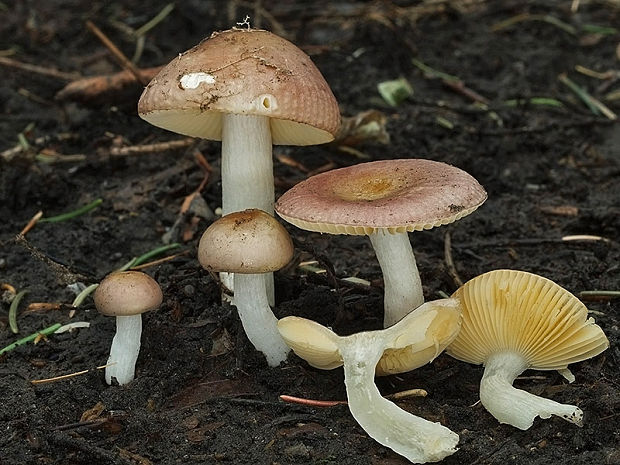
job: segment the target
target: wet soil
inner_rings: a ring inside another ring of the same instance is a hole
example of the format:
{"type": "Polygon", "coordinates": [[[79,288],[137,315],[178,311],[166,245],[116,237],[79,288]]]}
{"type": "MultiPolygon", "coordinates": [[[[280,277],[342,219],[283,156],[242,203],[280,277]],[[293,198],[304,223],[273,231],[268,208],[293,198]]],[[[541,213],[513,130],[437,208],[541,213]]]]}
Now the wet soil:
{"type": "MultiPolygon", "coordinates": [[[[91,325],[20,346],[0,356],[0,464],[401,464],[407,461],[370,439],[342,405],[325,409],[280,402],[280,394],[327,400],[345,400],[342,370],[318,371],[294,356],[277,368],[269,368],[246,340],[233,307],[220,304],[218,283],[196,263],[196,242],[220,205],[219,144],[202,140],[175,150],[123,156],[112,155],[114,149],[180,138],[150,126],[135,115],[140,86],[84,103],[54,100],[68,79],[3,65],[0,86],[0,282],[28,292],[19,305],[17,336],[8,327],[9,302],[0,306],[0,347],[56,323],[83,321],[91,325]],[[136,380],[123,387],[106,385],[100,366],[106,362],[115,321],[98,314],[89,298],[70,315],[75,292],[68,283],[92,284],[133,258],[164,244],[164,239],[182,244],[164,255],[183,254],[145,269],[161,283],[165,298],[160,310],[146,314],[136,380]],[[64,222],[37,224],[20,243],[14,238],[39,209],[48,217],[72,210],[100,198],[104,202],[92,212],[64,222]],[[195,154],[200,153],[212,168],[201,197],[205,201],[181,215],[183,200],[198,188],[204,176],[195,154]],[[25,311],[30,303],[61,303],[57,310],[25,311]],[[30,382],[84,370],[84,374],[39,385],[30,382]],[[49,161],[54,154],[81,155],[78,160],[49,161]],[[11,152],[20,139],[31,148],[11,152]]],[[[146,33],[139,67],[162,65],[215,30],[226,29],[249,13],[254,24],[284,35],[310,54],[331,86],[346,117],[374,108],[386,114],[390,143],[368,141],[343,151],[342,145],[274,148],[277,196],[313,172],[381,158],[426,158],[451,163],[473,174],[488,191],[488,201],[475,213],[451,226],[411,235],[428,300],[453,292],[458,285],[446,262],[446,240],[458,276],[464,281],[491,269],[512,268],[542,274],[573,292],[620,289],[620,129],[598,106],[588,106],[559,78],[562,74],[618,114],[620,5],[610,0],[572,2],[492,2],[484,0],[424,2],[291,2],[273,3],[195,1],[179,2],[163,21],[146,33]],[[415,93],[397,107],[387,107],[377,92],[378,82],[405,77],[415,93]],[[459,78],[461,83],[443,81],[414,65],[412,59],[459,78]]],[[[459,362],[443,354],[431,364],[413,372],[376,380],[383,395],[423,387],[429,396],[397,401],[402,408],[447,426],[460,435],[459,451],[443,461],[447,464],[619,464],[620,301],[602,297],[585,302],[610,339],[611,347],[597,358],[571,366],[577,380],[569,385],[557,372],[526,372],[516,386],[558,401],[580,405],[586,414],[582,429],[559,419],[537,420],[527,432],[499,424],[478,403],[477,387],[483,368],[459,362]]],[[[107,50],[84,25],[91,19],[130,57],[137,46],[134,31],[155,16],[167,3],[56,1],[1,3],[0,52],[13,60],[88,76],[120,71],[107,50]]],[[[343,334],[380,327],[382,319],[381,273],[367,238],[309,234],[288,226],[298,250],[293,264],[276,275],[277,316],[296,315],[313,318],[343,334]],[[372,286],[353,285],[339,279],[354,276],[368,280],[372,286]],[[314,259],[327,274],[297,265],[314,259]]]]}

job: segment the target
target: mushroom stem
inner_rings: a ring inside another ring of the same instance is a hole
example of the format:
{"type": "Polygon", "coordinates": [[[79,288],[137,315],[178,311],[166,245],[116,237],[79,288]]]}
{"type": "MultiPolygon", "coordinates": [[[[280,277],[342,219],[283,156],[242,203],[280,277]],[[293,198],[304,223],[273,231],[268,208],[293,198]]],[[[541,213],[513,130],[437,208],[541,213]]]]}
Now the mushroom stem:
{"type": "Polygon", "coordinates": [[[538,416],[544,419],[556,415],[578,426],[582,426],[583,412],[577,406],[559,403],[527,392],[513,387],[512,384],[518,375],[528,368],[528,361],[521,355],[512,351],[503,351],[491,355],[485,362],[485,369],[480,386],[480,400],[484,407],[501,423],[506,423],[520,429],[525,430],[532,426],[534,419],[538,416]]]}
{"type": "Polygon", "coordinates": [[[383,274],[385,292],[384,293],[384,327],[392,326],[416,308],[424,303],[423,291],[421,281],[412,247],[407,232],[393,234],[382,230],[369,235],[383,274]]]}
{"type": "Polygon", "coordinates": [[[108,360],[108,365],[105,370],[105,377],[107,384],[112,384],[112,378],[116,378],[117,382],[121,385],[127,384],[134,379],[135,371],[135,365],[139,354],[142,325],[142,316],[140,314],[128,316],[116,316],[116,333],[113,339],[108,360]]]}
{"type": "Polygon", "coordinates": [[[235,304],[247,337],[257,350],[263,352],[270,366],[277,366],[285,360],[290,349],[284,341],[277,328],[277,319],[269,306],[264,285],[263,274],[250,274],[234,273],[235,293],[235,304]]]}
{"type": "Polygon", "coordinates": [[[355,419],[372,438],[414,463],[436,462],[455,452],[459,437],[456,433],[438,423],[434,423],[409,413],[382,397],[374,382],[375,368],[383,353],[386,343],[381,337],[369,337],[367,332],[363,337],[355,337],[339,338],[339,348],[344,364],[345,384],[350,411],[355,419]]]}
{"type": "MultiPolygon", "coordinates": [[[[274,185],[272,151],[272,141],[269,117],[239,114],[226,113],[222,114],[222,151],[221,170],[222,192],[222,215],[253,208],[262,210],[274,216],[274,185]]],[[[265,273],[263,277],[270,305],[275,305],[273,273],[265,273]]],[[[229,289],[234,290],[234,278],[228,273],[220,273],[220,279],[229,289]]]]}

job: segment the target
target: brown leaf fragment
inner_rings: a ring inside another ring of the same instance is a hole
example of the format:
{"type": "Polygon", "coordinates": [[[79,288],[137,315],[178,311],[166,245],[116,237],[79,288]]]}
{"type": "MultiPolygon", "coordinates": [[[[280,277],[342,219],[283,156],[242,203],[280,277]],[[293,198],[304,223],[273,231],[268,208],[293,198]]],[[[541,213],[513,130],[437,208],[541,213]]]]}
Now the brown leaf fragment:
{"type": "Polygon", "coordinates": [[[91,408],[83,412],[80,418],[80,422],[85,422],[95,420],[99,418],[105,410],[105,405],[101,402],[99,402],[91,408]]]}

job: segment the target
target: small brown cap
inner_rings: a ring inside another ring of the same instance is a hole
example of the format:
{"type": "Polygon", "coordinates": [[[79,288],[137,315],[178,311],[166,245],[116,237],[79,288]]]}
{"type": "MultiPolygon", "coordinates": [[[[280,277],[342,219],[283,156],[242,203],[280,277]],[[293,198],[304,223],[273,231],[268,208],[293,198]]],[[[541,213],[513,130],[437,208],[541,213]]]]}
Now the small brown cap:
{"type": "Polygon", "coordinates": [[[134,271],[112,272],[104,278],[96,289],[93,297],[96,307],[100,313],[110,316],[128,316],[140,314],[157,308],[161,305],[163,298],[161,288],[155,280],[145,273],[134,271]]]}
{"type": "Polygon", "coordinates": [[[397,159],[363,163],[315,175],[296,185],[279,198],[275,207],[278,214],[288,222],[305,230],[338,234],[364,235],[383,230],[395,233],[428,229],[453,222],[471,213],[487,199],[487,193],[471,175],[460,169],[444,163],[422,159],[397,159]]]}
{"type": "Polygon", "coordinates": [[[250,209],[239,212],[231,213],[222,217],[209,226],[202,236],[198,248],[198,260],[205,269],[212,271],[221,271],[246,274],[271,272],[281,269],[291,260],[294,250],[291,238],[285,228],[273,217],[262,210],[254,209],[250,209]]]}
{"type": "Polygon", "coordinates": [[[309,57],[292,43],[267,31],[254,29],[232,29],[212,34],[210,38],[175,58],[157,74],[145,89],[138,104],[138,115],[153,125],[179,133],[214,140],[221,140],[222,124],[221,113],[270,116],[273,144],[300,145],[319,144],[332,141],[340,125],[340,115],[337,103],[326,81],[309,57]]]}
{"type": "Polygon", "coordinates": [[[495,270],[481,275],[468,281],[452,295],[460,299],[463,310],[463,320],[461,330],[455,340],[446,350],[453,357],[470,363],[481,364],[492,354],[501,351],[516,351],[526,359],[530,368],[542,370],[563,370],[570,364],[593,357],[606,349],[610,344],[601,328],[588,315],[588,310],[578,298],[551,280],[534,274],[515,270],[495,270]]]}

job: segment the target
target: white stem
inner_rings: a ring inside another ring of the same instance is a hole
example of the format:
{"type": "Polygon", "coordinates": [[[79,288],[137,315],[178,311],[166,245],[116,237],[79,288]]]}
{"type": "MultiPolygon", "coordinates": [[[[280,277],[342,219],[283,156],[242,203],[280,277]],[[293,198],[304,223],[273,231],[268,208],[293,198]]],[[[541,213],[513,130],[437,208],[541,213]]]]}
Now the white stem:
{"type": "Polygon", "coordinates": [[[290,349],[284,341],[277,328],[277,320],[268,303],[262,274],[247,274],[235,273],[234,277],[235,283],[235,304],[247,337],[257,350],[263,352],[270,366],[276,366],[285,360],[290,349]]]}
{"type": "Polygon", "coordinates": [[[392,234],[386,231],[379,231],[369,235],[383,274],[385,292],[384,299],[384,327],[388,327],[396,323],[416,308],[424,303],[423,289],[415,258],[407,232],[392,234]]]}
{"type": "Polygon", "coordinates": [[[116,316],[116,333],[113,339],[107,364],[113,364],[105,368],[105,379],[108,384],[112,384],[112,378],[116,378],[117,382],[121,385],[127,384],[134,379],[135,371],[135,365],[139,354],[142,325],[142,316],[140,314],[129,316],[116,316]]]}
{"type": "Polygon", "coordinates": [[[528,368],[527,360],[517,353],[507,351],[491,355],[485,362],[485,370],[480,386],[480,397],[482,405],[501,423],[506,423],[520,429],[525,430],[531,427],[536,416],[543,418],[548,418],[552,415],[557,415],[572,423],[582,426],[583,412],[577,406],[559,403],[527,392],[513,387],[512,384],[518,375],[528,368]]]}
{"type": "MultiPolygon", "coordinates": [[[[259,209],[274,215],[274,185],[272,151],[272,141],[269,117],[265,116],[242,115],[236,114],[222,114],[222,154],[221,169],[222,191],[222,215],[251,208],[259,209]]],[[[270,272],[265,279],[265,284],[271,306],[275,304],[273,291],[273,276],[270,272]]],[[[228,278],[226,273],[221,273],[220,278],[227,287],[234,291],[233,278],[228,278]]]]}
{"type": "Polygon", "coordinates": [[[385,341],[379,341],[375,344],[366,336],[358,338],[341,339],[340,350],[344,363],[345,383],[350,411],[356,420],[371,437],[383,445],[390,448],[414,463],[436,462],[455,452],[459,437],[456,433],[438,423],[434,423],[409,413],[382,397],[374,382],[375,367],[383,352],[385,341]]]}

